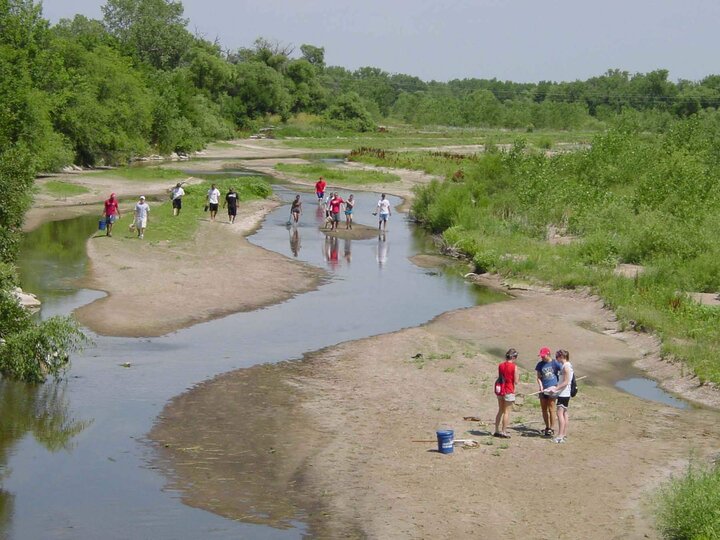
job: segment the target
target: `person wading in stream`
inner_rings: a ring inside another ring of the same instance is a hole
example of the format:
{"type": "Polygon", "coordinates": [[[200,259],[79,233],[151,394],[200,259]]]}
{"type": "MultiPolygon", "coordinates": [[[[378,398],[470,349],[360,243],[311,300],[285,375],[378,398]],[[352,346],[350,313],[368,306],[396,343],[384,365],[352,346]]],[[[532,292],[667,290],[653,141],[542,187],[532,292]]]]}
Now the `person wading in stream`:
{"type": "Polygon", "coordinates": [[[535,368],[543,419],[545,424],[544,436],[549,437],[554,435],[556,404],[557,397],[551,393],[547,392],[546,389],[557,385],[559,381],[558,376],[563,366],[556,360],[551,357],[551,350],[544,346],[539,352],[540,359],[535,368]]]}
{"type": "Polygon", "coordinates": [[[115,193],[111,193],[110,197],[104,203],[104,209],[103,214],[105,218],[106,230],[106,236],[111,237],[113,225],[117,219],[121,219],[118,202],[115,193]]]}
{"type": "Polygon", "coordinates": [[[391,214],[391,203],[387,200],[386,196],[387,195],[383,193],[377,205],[378,211],[375,213],[378,213],[379,224],[378,229],[385,231],[387,227],[387,221],[391,214]]]}
{"type": "Polygon", "coordinates": [[[568,412],[571,395],[571,383],[574,371],[572,365],[569,360],[570,356],[568,350],[558,350],[556,353],[556,358],[562,366],[560,376],[560,381],[557,386],[551,387],[546,390],[554,393],[557,397],[557,407],[558,429],[557,437],[552,440],[556,443],[564,443],[566,440],[569,421],[569,416],[568,412]]]}
{"type": "Polygon", "coordinates": [[[318,199],[318,204],[323,204],[325,196],[325,189],[327,185],[323,177],[319,177],[319,179],[315,185],[316,194],[318,199]]]}
{"type": "Polygon", "coordinates": [[[515,387],[519,380],[519,372],[515,363],[519,353],[514,348],[510,348],[505,355],[505,360],[498,365],[498,379],[495,392],[498,402],[498,410],[495,421],[495,428],[494,437],[511,438],[507,431],[507,427],[509,423],[510,415],[515,399],[515,387]]]}
{"type": "Polygon", "coordinates": [[[333,197],[329,202],[330,208],[330,215],[332,219],[331,228],[332,232],[337,230],[340,218],[340,211],[341,207],[345,202],[339,195],[336,191],[333,197]]]}

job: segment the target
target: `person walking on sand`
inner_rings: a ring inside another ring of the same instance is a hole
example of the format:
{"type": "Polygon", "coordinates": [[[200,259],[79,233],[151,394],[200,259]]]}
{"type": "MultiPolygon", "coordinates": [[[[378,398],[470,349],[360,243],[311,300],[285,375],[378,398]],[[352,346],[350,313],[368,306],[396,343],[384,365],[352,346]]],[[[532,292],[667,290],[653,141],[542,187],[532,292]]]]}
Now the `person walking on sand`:
{"type": "Polygon", "coordinates": [[[302,212],[302,204],[299,193],[292,202],[290,211],[291,215],[291,219],[293,223],[297,225],[299,223],[299,219],[302,212]]]}
{"type": "Polygon", "coordinates": [[[545,389],[558,385],[559,380],[558,376],[563,366],[556,360],[551,357],[551,350],[547,347],[542,347],[539,352],[540,359],[535,368],[543,419],[545,425],[544,436],[551,437],[554,435],[556,404],[557,397],[545,389]]]}
{"type": "Polygon", "coordinates": [[[325,196],[326,183],[323,177],[319,177],[319,179],[315,185],[316,194],[318,199],[318,203],[321,204],[323,203],[325,196]]]}
{"type": "Polygon", "coordinates": [[[149,212],[150,210],[149,205],[145,201],[145,196],[140,196],[139,200],[134,209],[134,222],[139,240],[144,238],[144,232],[147,226],[149,212]]]}
{"type": "Polygon", "coordinates": [[[505,355],[505,360],[498,365],[498,378],[495,391],[498,402],[498,410],[495,421],[495,428],[494,437],[508,438],[512,437],[507,432],[507,427],[509,423],[511,410],[515,401],[515,387],[519,380],[519,372],[515,363],[519,353],[513,348],[509,348],[505,355]]]}
{"type": "Polygon", "coordinates": [[[330,215],[332,219],[331,227],[331,231],[336,231],[339,223],[340,215],[340,208],[345,202],[339,195],[336,191],[329,203],[330,209],[330,215]]]}
{"type": "Polygon", "coordinates": [[[173,212],[173,216],[178,216],[181,210],[182,206],[182,197],[186,194],[180,182],[178,182],[175,187],[171,191],[171,197],[173,212]]]}
{"type": "Polygon", "coordinates": [[[548,388],[547,391],[552,392],[557,396],[557,408],[558,430],[557,436],[552,440],[556,443],[565,443],[569,424],[569,416],[568,412],[571,395],[571,383],[574,372],[572,364],[570,362],[570,353],[566,350],[558,350],[555,357],[562,366],[560,374],[560,381],[557,386],[548,388]]]}
{"type": "Polygon", "coordinates": [[[106,229],[106,236],[112,237],[112,232],[113,224],[121,217],[119,209],[119,204],[117,199],[115,193],[111,193],[110,197],[104,201],[104,208],[103,215],[105,219],[106,229]]]}
{"type": "Polygon", "coordinates": [[[215,219],[219,206],[220,191],[217,188],[215,184],[212,184],[210,189],[208,190],[207,197],[208,209],[209,207],[211,221],[215,221],[215,219]]]}
{"type": "Polygon", "coordinates": [[[377,205],[378,210],[377,211],[379,219],[379,224],[378,229],[386,230],[387,222],[391,214],[391,206],[390,202],[386,199],[386,194],[383,193],[377,205]]]}
{"type": "Polygon", "coordinates": [[[345,212],[344,210],[346,221],[346,229],[352,230],[352,215],[355,203],[354,196],[352,193],[345,202],[345,212]]]}
{"type": "Polygon", "coordinates": [[[237,216],[238,195],[234,188],[230,187],[228,193],[226,194],[225,201],[222,206],[227,206],[228,216],[229,221],[231,224],[235,222],[236,214],[237,216]]]}

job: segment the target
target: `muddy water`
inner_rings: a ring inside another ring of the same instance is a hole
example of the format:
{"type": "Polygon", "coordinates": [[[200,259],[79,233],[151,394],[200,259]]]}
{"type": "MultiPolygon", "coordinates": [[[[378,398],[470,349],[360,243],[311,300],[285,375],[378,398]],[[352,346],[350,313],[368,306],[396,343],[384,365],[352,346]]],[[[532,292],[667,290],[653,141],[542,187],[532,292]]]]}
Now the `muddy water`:
{"type": "MultiPolygon", "coordinates": [[[[155,450],[143,439],[167,400],[188,388],[219,373],[263,363],[295,358],[327,345],[420,324],[445,311],[501,299],[499,295],[468,284],[461,279],[462,267],[438,272],[413,266],[407,258],[427,249],[427,240],[396,213],[391,219],[388,232],[366,240],[327,239],[317,226],[323,218],[312,195],[302,194],[305,210],[300,227],[286,227],[289,210],[286,205],[271,213],[251,242],[328,269],[331,277],[319,289],[265,309],[212,321],[157,339],[135,339],[94,336],[95,344],[74,359],[66,381],[37,387],[5,382],[0,390],[0,416],[3,427],[0,437],[0,538],[238,538],[298,538],[306,531],[301,519],[291,520],[289,529],[241,523],[181,504],[179,494],[165,490],[166,479],[151,466],[155,450]]],[[[95,216],[47,224],[27,236],[22,257],[22,279],[25,289],[39,294],[44,303],[42,316],[67,313],[104,293],[73,288],[72,280],[85,272],[84,242],[97,226],[95,216]]],[[[371,211],[377,199],[375,194],[357,194],[356,221],[376,227],[371,211]]],[[[201,294],[205,284],[189,284],[188,292],[201,294]]],[[[295,193],[278,186],[279,195],[289,200],[295,193]]]]}

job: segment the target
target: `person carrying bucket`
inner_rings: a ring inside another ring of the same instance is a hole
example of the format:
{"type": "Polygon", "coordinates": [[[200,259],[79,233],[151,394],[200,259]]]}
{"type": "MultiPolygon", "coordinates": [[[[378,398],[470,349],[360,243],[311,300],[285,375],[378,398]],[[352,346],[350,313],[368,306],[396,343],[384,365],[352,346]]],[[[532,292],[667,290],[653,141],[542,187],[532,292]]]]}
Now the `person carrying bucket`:
{"type": "Polygon", "coordinates": [[[105,220],[106,236],[111,237],[112,233],[113,224],[121,217],[119,209],[119,205],[115,193],[111,193],[110,198],[104,201],[104,208],[103,215],[105,220]]]}
{"type": "Polygon", "coordinates": [[[495,421],[495,428],[494,437],[508,438],[512,437],[507,432],[507,427],[509,423],[511,409],[515,401],[515,387],[519,380],[519,371],[515,363],[519,353],[513,348],[509,348],[505,355],[505,360],[498,365],[498,378],[495,385],[495,392],[498,402],[498,410],[495,421]]]}

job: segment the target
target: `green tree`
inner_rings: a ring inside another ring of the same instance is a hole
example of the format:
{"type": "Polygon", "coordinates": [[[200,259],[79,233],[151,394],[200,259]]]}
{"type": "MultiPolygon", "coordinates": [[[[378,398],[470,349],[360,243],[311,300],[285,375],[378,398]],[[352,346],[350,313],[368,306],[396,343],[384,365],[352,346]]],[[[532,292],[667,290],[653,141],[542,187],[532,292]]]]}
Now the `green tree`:
{"type": "Polygon", "coordinates": [[[349,92],[339,96],[333,104],[328,107],[325,114],[327,119],[334,125],[341,128],[354,130],[363,132],[372,130],[375,126],[369,113],[364,106],[360,97],[357,93],[349,92]]]}

